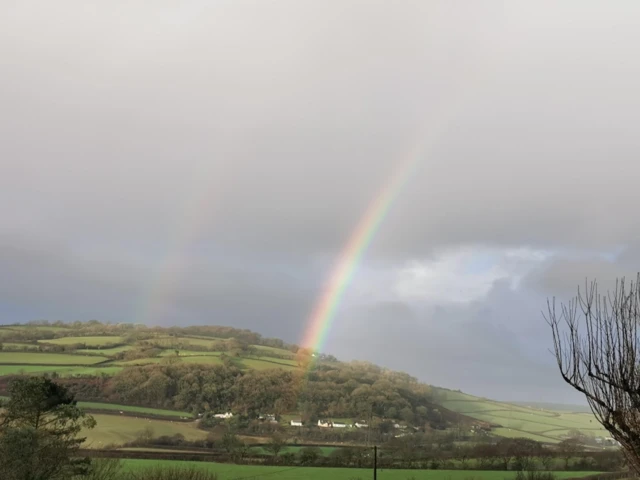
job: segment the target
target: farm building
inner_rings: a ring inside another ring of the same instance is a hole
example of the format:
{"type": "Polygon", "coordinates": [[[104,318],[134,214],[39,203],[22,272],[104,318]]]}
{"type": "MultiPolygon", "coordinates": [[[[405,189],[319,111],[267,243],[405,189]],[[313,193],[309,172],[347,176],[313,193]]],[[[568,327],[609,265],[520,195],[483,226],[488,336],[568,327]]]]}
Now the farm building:
{"type": "Polygon", "coordinates": [[[291,426],[300,427],[302,427],[303,426],[302,421],[298,420],[291,420],[290,423],[291,426]]]}
{"type": "Polygon", "coordinates": [[[319,420],[318,422],[318,426],[322,428],[343,428],[352,427],[352,425],[344,424],[346,423],[333,422],[329,420],[319,420]]]}
{"type": "Polygon", "coordinates": [[[214,417],[217,418],[227,419],[233,417],[233,414],[230,412],[225,412],[227,413],[223,413],[215,414],[214,417]]]}

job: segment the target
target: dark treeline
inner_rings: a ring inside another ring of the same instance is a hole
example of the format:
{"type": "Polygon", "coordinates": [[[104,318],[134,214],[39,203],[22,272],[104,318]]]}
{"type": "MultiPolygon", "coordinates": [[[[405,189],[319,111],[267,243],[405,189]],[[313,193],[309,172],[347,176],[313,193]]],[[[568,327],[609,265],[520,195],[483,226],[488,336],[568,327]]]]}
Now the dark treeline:
{"type": "Polygon", "coordinates": [[[263,414],[280,415],[298,411],[305,425],[313,424],[323,418],[349,418],[366,420],[372,417],[394,420],[428,429],[445,428],[456,415],[432,404],[432,389],[406,374],[388,371],[368,363],[322,363],[314,365],[310,372],[275,369],[240,371],[229,358],[223,365],[208,366],[182,363],[177,358],[175,362],[128,368],[112,377],[61,378],[57,381],[67,386],[81,399],[183,410],[195,414],[231,412],[251,419],[263,414]]]}
{"type": "MultiPolygon", "coordinates": [[[[463,444],[455,441],[450,433],[433,432],[383,442],[378,449],[378,465],[382,468],[511,471],[619,471],[624,468],[624,459],[620,451],[611,450],[591,451],[567,451],[562,445],[556,446],[544,445],[526,438],[510,438],[493,439],[486,442],[463,444]]],[[[245,443],[235,434],[228,432],[221,436],[210,434],[205,440],[187,442],[181,435],[139,438],[126,445],[130,447],[157,447],[170,449],[171,458],[184,459],[191,455],[214,456],[216,461],[252,464],[312,466],[325,467],[349,467],[356,468],[371,464],[373,448],[365,446],[340,446],[325,456],[318,445],[298,444],[299,448],[292,452],[280,435],[274,435],[270,443],[258,445],[245,443]],[[186,453],[180,454],[181,448],[186,453]]],[[[156,452],[153,454],[161,457],[162,453],[156,452]]]]}

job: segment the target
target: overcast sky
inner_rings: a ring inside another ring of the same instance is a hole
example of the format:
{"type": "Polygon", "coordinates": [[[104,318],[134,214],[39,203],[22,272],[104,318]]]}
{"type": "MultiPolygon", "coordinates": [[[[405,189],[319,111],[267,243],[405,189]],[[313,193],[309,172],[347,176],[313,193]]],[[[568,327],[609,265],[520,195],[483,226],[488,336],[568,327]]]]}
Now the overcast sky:
{"type": "Polygon", "coordinates": [[[640,3],[629,1],[353,1],[349,0],[87,1],[1,1],[0,5],[0,322],[40,319],[130,321],[163,325],[216,324],[247,328],[293,342],[300,342],[316,298],[321,294],[339,254],[371,202],[407,158],[418,155],[415,172],[398,195],[346,293],[324,348],[342,359],[368,360],[410,373],[430,383],[506,400],[575,401],[580,398],[561,382],[551,356],[549,331],[540,314],[548,295],[568,299],[587,275],[608,287],[617,275],[635,275],[640,257],[640,223],[636,219],[639,198],[640,3]]]}

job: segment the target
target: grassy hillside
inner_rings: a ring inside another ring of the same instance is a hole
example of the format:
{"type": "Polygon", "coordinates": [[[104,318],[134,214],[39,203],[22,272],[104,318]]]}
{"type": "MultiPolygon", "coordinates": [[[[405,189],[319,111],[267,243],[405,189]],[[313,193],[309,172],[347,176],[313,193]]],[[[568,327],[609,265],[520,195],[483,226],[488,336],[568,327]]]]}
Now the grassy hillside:
{"type": "Polygon", "coordinates": [[[508,437],[524,437],[543,442],[558,442],[567,437],[570,431],[577,430],[587,435],[608,437],[608,433],[597,421],[592,413],[563,411],[541,408],[536,408],[490,400],[454,391],[438,389],[438,403],[448,409],[490,424],[494,427],[492,431],[498,435],[508,437]]]}
{"type": "Polygon", "coordinates": [[[90,411],[98,410],[102,411],[107,410],[120,411],[128,413],[144,415],[149,415],[179,418],[189,418],[193,417],[190,413],[163,409],[114,404],[97,402],[77,402],[80,407],[90,411]]]}
{"type": "Polygon", "coordinates": [[[565,404],[542,402],[506,402],[508,403],[512,403],[515,405],[527,407],[535,409],[542,409],[556,411],[563,411],[577,413],[592,413],[588,405],[565,404]]]}
{"type": "MultiPolygon", "coordinates": [[[[20,325],[0,326],[0,340],[2,347],[0,354],[0,375],[55,373],[64,377],[83,375],[112,375],[129,366],[139,366],[172,362],[207,365],[221,365],[225,357],[240,369],[248,369],[264,370],[276,368],[290,371],[298,367],[291,350],[253,343],[260,337],[250,332],[236,331],[247,335],[248,339],[197,334],[168,334],[172,329],[134,329],[130,326],[119,326],[95,324],[51,325],[20,325]]],[[[222,334],[228,334],[235,331],[227,328],[222,334]]]]}
{"type": "Polygon", "coordinates": [[[92,365],[98,363],[107,361],[108,358],[101,356],[73,355],[69,354],[29,352],[10,352],[4,351],[0,353],[0,364],[27,365],[92,365]]]}
{"type": "Polygon", "coordinates": [[[97,426],[93,430],[83,431],[81,435],[86,436],[85,447],[92,448],[103,448],[108,445],[119,445],[136,439],[138,435],[146,429],[150,428],[154,436],[182,434],[188,440],[197,440],[206,438],[208,432],[198,429],[195,422],[184,423],[167,420],[155,420],[118,415],[95,414],[94,417],[97,422],[97,426]]]}
{"type": "MultiPolygon", "coordinates": [[[[151,328],[128,325],[106,325],[91,321],[85,324],[29,325],[0,326],[0,377],[21,374],[54,374],[65,378],[110,377],[115,376],[140,378],[136,384],[121,388],[120,392],[129,392],[135,387],[147,385],[150,373],[142,374],[140,370],[183,365],[185,369],[198,365],[205,369],[227,367],[254,373],[254,383],[265,379],[266,385],[256,384],[256,388],[244,386],[246,393],[239,395],[237,402],[256,391],[264,391],[281,381],[290,382],[280,377],[269,380],[269,372],[278,371],[288,374],[302,371],[296,358],[297,347],[272,339],[265,340],[253,332],[221,327],[151,328]]],[[[582,408],[570,409],[548,404],[512,404],[485,399],[449,390],[435,389],[434,403],[444,408],[439,414],[448,422],[462,421],[468,428],[475,420],[491,425],[494,434],[506,437],[526,437],[543,442],[559,442],[573,430],[595,436],[608,436],[590,413],[582,408]]],[[[375,384],[381,395],[386,395],[387,388],[379,377],[382,373],[364,366],[327,362],[316,371],[324,377],[317,380],[327,404],[333,402],[331,408],[344,408],[345,394],[337,391],[344,384],[342,378],[351,377],[368,385],[375,384]]],[[[112,402],[191,410],[194,404],[181,400],[176,403],[155,401],[142,393],[134,399],[121,396],[107,399],[112,402]]],[[[111,419],[122,428],[121,438],[131,439],[139,425],[133,422],[125,427],[122,423],[131,419],[111,419]]],[[[408,397],[404,404],[400,401],[396,409],[396,415],[412,401],[410,416],[420,406],[408,397]]],[[[148,415],[181,416],[184,412],[170,414],[152,413],[147,409],[148,415]]],[[[415,386],[414,380],[404,379],[401,373],[397,380],[415,386]]],[[[126,411],[126,404],[103,408],[126,411]]],[[[105,437],[100,439],[104,444],[115,439],[114,434],[105,437]]],[[[291,418],[300,418],[300,412],[290,410],[291,418]]],[[[432,388],[422,384],[417,390],[427,392],[432,388]]],[[[94,394],[89,399],[103,400],[102,396],[94,394]]],[[[130,407],[142,409],[136,412],[144,415],[144,407],[130,407]]],[[[430,413],[421,412],[422,416],[433,418],[430,413]]],[[[227,388],[238,385],[234,379],[227,388]]],[[[158,430],[169,428],[163,423],[158,430]]]]}
{"type": "Polygon", "coordinates": [[[43,343],[61,345],[66,345],[83,344],[89,347],[99,347],[123,343],[124,338],[119,336],[88,336],[76,337],[70,336],[72,337],[65,337],[53,339],[40,340],[39,342],[43,343]]]}

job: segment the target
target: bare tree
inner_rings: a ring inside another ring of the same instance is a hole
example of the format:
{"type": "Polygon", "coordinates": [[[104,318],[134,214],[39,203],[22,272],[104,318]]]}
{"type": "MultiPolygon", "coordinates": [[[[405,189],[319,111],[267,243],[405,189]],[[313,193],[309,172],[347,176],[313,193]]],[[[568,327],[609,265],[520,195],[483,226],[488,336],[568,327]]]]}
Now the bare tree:
{"type": "Polygon", "coordinates": [[[272,437],[269,443],[263,446],[273,454],[276,460],[280,451],[286,446],[286,442],[284,437],[277,433],[275,433],[272,437]]]}
{"type": "Polygon", "coordinates": [[[578,289],[578,295],[567,304],[562,304],[557,310],[555,299],[547,302],[548,314],[543,314],[552,331],[554,351],[562,377],[570,385],[584,395],[597,419],[621,445],[630,465],[636,472],[640,473],[640,342],[638,335],[638,323],[640,319],[640,273],[636,281],[626,283],[624,279],[616,281],[615,290],[604,295],[599,293],[596,281],[585,283],[585,290],[578,289]]]}

